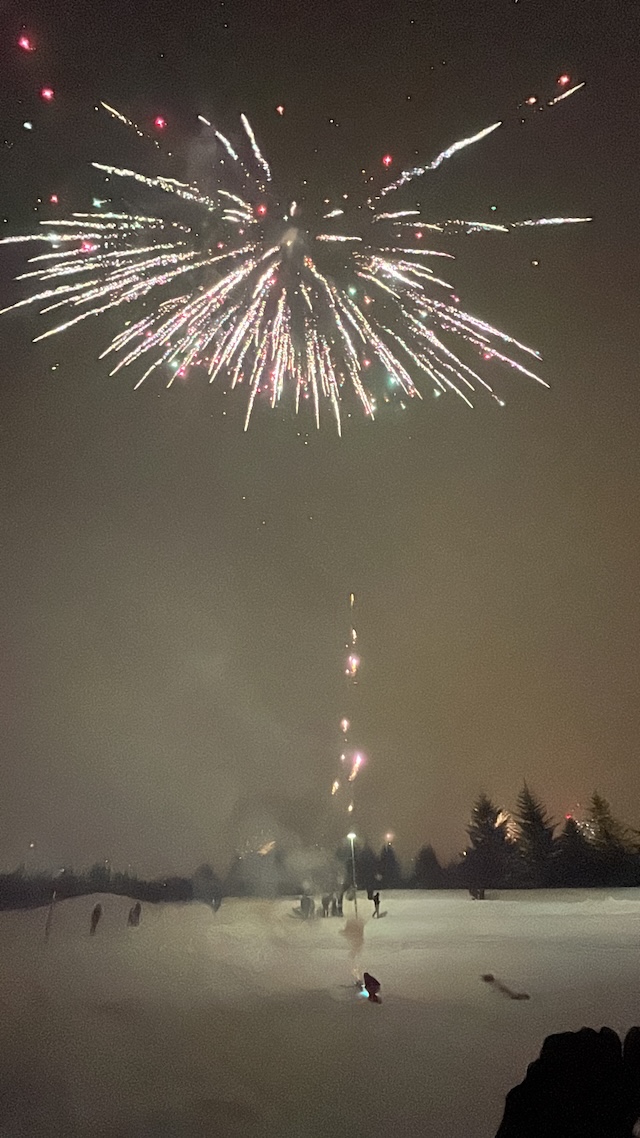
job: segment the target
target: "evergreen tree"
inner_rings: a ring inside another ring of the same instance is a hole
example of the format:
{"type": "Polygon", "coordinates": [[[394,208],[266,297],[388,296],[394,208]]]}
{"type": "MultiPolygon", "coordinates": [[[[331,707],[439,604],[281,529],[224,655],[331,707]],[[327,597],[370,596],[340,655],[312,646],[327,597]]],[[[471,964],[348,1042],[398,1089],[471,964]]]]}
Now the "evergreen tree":
{"type": "Polygon", "coordinates": [[[595,854],[594,858],[596,873],[594,884],[602,886],[621,886],[634,884],[636,877],[636,861],[637,847],[627,827],[613,816],[608,801],[597,792],[594,791],[587,811],[587,833],[595,854]]]}
{"type": "Polygon", "coordinates": [[[518,828],[517,847],[523,885],[534,888],[543,888],[551,884],[554,847],[554,826],[541,802],[531,791],[525,782],[518,797],[515,816],[518,828]]]}
{"type": "Polygon", "coordinates": [[[387,842],[382,848],[378,860],[378,871],[380,880],[379,883],[381,888],[388,889],[401,888],[403,884],[401,866],[391,842],[387,842]]]}
{"type": "Polygon", "coordinates": [[[514,844],[509,837],[508,830],[509,818],[491,800],[484,792],[478,797],[472,809],[471,822],[468,828],[470,846],[465,855],[465,877],[468,887],[482,889],[503,887],[512,883],[514,867],[514,844]]]}
{"type": "Polygon", "coordinates": [[[205,863],[197,868],[193,875],[193,898],[211,905],[216,899],[221,898],[223,890],[222,883],[210,864],[205,863]]]}
{"type": "Polygon", "coordinates": [[[415,858],[412,882],[417,888],[426,889],[437,889],[444,888],[446,884],[446,875],[438,860],[437,856],[433,848],[430,844],[422,847],[415,858]]]}
{"type": "Polygon", "coordinates": [[[592,885],[595,871],[594,858],[594,850],[573,817],[568,817],[558,837],[554,843],[553,880],[555,885],[568,888],[584,888],[592,885]]]}
{"type": "MultiPolygon", "coordinates": [[[[365,842],[364,846],[355,845],[356,880],[358,888],[366,890],[368,894],[372,894],[378,887],[380,883],[380,868],[376,854],[369,843],[365,842]]],[[[349,863],[348,870],[349,870],[347,880],[351,886],[352,880],[352,871],[349,863]]]]}

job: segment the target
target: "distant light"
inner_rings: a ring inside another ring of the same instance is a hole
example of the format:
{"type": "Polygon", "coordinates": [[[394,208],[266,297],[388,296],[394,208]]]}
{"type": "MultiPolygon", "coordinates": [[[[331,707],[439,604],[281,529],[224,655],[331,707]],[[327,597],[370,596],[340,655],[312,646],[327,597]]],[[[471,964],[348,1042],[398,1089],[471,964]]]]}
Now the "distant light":
{"type": "Polygon", "coordinates": [[[18,46],[23,50],[27,52],[32,52],[36,49],[34,45],[27,35],[22,35],[18,40],[18,46]]]}
{"type": "Polygon", "coordinates": [[[33,126],[32,122],[28,121],[27,121],[23,123],[23,128],[27,130],[32,130],[33,126]]]}
{"type": "Polygon", "coordinates": [[[157,116],[154,121],[155,127],[159,130],[163,130],[167,124],[165,118],[161,116],[157,116]]]}
{"type": "Polygon", "coordinates": [[[386,154],[382,159],[382,164],[386,167],[384,168],[389,168],[392,163],[393,159],[390,154],[386,154]]]}
{"type": "Polygon", "coordinates": [[[385,839],[388,845],[392,843],[394,838],[394,834],[389,832],[385,835],[385,839]]]}
{"type": "Polygon", "coordinates": [[[51,101],[55,98],[53,89],[49,87],[43,87],[40,92],[41,98],[46,101],[51,101]]]}
{"type": "Polygon", "coordinates": [[[350,841],[354,841],[356,838],[356,834],[353,832],[348,832],[347,837],[350,841]]]}

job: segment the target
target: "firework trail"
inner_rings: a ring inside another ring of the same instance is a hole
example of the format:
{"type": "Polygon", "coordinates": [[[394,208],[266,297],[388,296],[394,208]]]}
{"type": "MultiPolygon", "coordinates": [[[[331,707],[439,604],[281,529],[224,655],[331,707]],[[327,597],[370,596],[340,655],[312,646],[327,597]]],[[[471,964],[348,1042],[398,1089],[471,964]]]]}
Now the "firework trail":
{"type": "Polygon", "coordinates": [[[331,786],[331,795],[340,797],[345,792],[348,798],[347,811],[351,823],[355,808],[354,789],[353,785],[365,761],[362,753],[351,748],[351,733],[354,698],[359,679],[360,659],[357,648],[358,638],[354,623],[355,594],[349,593],[349,631],[345,649],[345,656],[343,666],[347,690],[347,714],[340,721],[341,750],[340,759],[340,776],[334,780],[331,786]]]}
{"type": "MultiPolygon", "coordinates": [[[[197,364],[233,389],[242,387],[246,394],[245,430],[258,400],[274,407],[287,398],[297,413],[308,401],[318,427],[324,405],[331,411],[340,433],[345,397],[349,391],[369,417],[376,414],[375,390],[388,402],[420,397],[425,388],[439,395],[451,391],[471,407],[476,393],[489,395],[502,405],[487,377],[472,366],[474,356],[548,386],[524,361],[539,358],[539,353],[461,307],[453,285],[433,270],[433,261],[452,254],[421,245],[425,230],[442,235],[505,233],[529,227],[574,224],[589,218],[551,217],[497,224],[473,220],[423,218],[421,209],[381,209],[408,184],[434,172],[461,151],[490,136],[501,124],[497,122],[447,147],[428,164],[405,171],[365,202],[323,213],[320,232],[298,204],[279,201],[268,165],[245,114],[241,118],[246,143],[233,143],[201,114],[198,118],[213,145],[225,150],[216,186],[207,193],[197,183],[94,162],[94,166],[111,184],[144,194],[145,208],[75,213],[69,219],[44,222],[41,233],[5,238],[2,242],[44,243],[50,251],[35,254],[21,277],[34,291],[3,312],[34,304],[44,314],[62,312],[62,319],[35,337],[37,341],[118,308],[123,324],[101,355],[116,360],[110,374],[140,364],[136,388],[155,372],[166,375],[167,387],[197,364]]],[[[101,108],[135,135],[161,149],[157,140],[120,111],[103,102],[101,108]]],[[[547,106],[563,101],[582,87],[562,75],[557,83],[564,89],[547,106]]]]}

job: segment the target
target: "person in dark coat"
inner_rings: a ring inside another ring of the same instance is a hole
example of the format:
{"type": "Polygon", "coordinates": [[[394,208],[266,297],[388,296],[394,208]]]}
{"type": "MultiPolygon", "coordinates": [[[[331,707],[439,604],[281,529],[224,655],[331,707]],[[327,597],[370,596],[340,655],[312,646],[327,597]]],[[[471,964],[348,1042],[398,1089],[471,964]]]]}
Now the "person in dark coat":
{"type": "Polygon", "coordinates": [[[329,917],[329,907],[331,903],[331,897],[328,893],[322,896],[322,913],[323,917],[329,917]]]}
{"type": "Polygon", "coordinates": [[[129,927],[139,927],[141,916],[141,904],[139,901],[129,910],[128,923],[129,927]]]}
{"type": "Polygon", "coordinates": [[[378,890],[372,897],[374,908],[373,917],[379,918],[380,914],[380,894],[378,890]]]}
{"type": "Polygon", "coordinates": [[[97,903],[92,911],[90,929],[90,935],[95,935],[96,929],[102,914],[102,907],[100,903],[97,903]]]}
{"type": "Polygon", "coordinates": [[[363,986],[367,993],[368,997],[371,1002],[377,1003],[381,1002],[379,995],[381,985],[379,981],[366,971],[363,977],[363,986]]]}

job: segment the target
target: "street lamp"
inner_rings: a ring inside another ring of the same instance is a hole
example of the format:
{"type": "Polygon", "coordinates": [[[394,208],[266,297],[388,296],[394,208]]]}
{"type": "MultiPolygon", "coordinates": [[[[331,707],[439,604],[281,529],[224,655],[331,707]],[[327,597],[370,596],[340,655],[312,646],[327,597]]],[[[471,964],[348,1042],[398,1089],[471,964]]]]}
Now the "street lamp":
{"type": "Polygon", "coordinates": [[[354,843],[357,835],[353,832],[349,832],[347,837],[351,845],[352,879],[354,894],[354,906],[356,919],[358,915],[357,902],[357,895],[356,872],[355,860],[354,843]]]}

